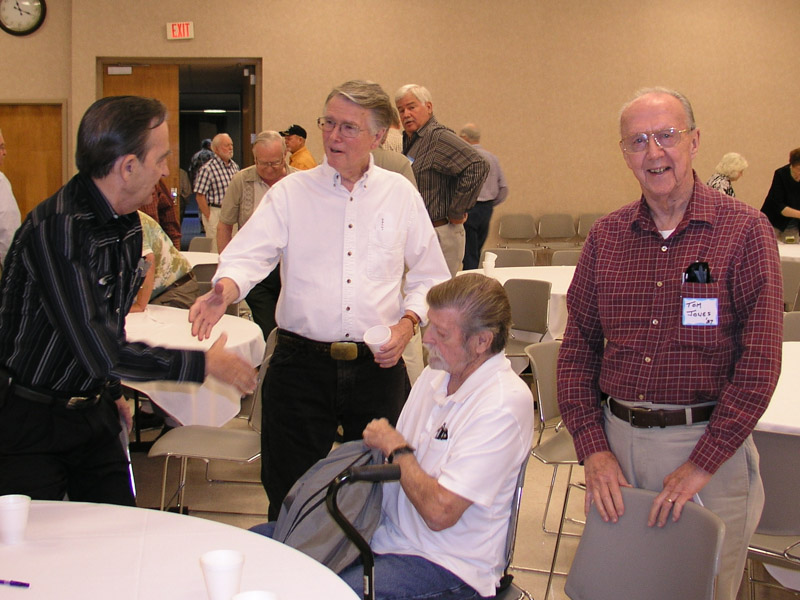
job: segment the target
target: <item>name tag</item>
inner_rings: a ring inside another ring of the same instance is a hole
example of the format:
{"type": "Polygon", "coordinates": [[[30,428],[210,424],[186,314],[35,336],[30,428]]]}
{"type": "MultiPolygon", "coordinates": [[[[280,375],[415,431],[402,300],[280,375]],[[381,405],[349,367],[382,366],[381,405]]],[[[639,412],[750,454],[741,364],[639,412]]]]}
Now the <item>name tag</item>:
{"type": "Polygon", "coordinates": [[[683,298],[682,324],[685,326],[718,326],[718,298],[683,298]]]}

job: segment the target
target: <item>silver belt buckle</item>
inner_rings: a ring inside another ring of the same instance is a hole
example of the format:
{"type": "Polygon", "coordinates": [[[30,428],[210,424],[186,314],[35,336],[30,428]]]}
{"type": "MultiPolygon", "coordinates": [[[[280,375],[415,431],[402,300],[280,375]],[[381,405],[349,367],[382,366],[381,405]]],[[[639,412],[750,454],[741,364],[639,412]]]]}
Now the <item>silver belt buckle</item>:
{"type": "Polygon", "coordinates": [[[75,409],[80,408],[96,396],[85,397],[85,396],[78,397],[74,396],[68,399],[66,403],[66,409],[75,409]]]}
{"type": "Polygon", "coordinates": [[[330,345],[330,355],[333,360],[351,361],[357,359],[358,355],[358,347],[356,343],[352,342],[335,342],[330,345]]]}

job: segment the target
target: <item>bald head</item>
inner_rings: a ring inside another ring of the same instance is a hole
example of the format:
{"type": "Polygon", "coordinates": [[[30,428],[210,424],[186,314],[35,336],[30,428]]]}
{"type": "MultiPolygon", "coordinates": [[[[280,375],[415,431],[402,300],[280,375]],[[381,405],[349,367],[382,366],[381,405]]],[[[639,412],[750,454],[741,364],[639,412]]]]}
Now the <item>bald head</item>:
{"type": "Polygon", "coordinates": [[[233,158],[233,143],[231,137],[225,133],[218,134],[212,139],[211,148],[220,159],[227,163],[233,158]]]}

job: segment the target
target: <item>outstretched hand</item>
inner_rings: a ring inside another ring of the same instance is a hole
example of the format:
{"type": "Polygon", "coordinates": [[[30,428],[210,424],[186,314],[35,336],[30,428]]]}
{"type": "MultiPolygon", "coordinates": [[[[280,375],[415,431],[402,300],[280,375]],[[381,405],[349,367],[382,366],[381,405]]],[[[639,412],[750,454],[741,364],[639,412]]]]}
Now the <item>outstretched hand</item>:
{"type": "Polygon", "coordinates": [[[235,353],[225,350],[225,345],[227,341],[227,335],[223,332],[205,353],[206,359],[206,376],[211,375],[235,387],[243,394],[252,393],[255,389],[257,381],[257,374],[255,369],[235,353]]]}
{"type": "Polygon", "coordinates": [[[196,337],[201,341],[209,338],[213,327],[225,313],[228,303],[225,299],[224,293],[225,289],[222,281],[218,281],[212,290],[197,298],[189,311],[189,320],[192,324],[191,334],[196,337]]]}

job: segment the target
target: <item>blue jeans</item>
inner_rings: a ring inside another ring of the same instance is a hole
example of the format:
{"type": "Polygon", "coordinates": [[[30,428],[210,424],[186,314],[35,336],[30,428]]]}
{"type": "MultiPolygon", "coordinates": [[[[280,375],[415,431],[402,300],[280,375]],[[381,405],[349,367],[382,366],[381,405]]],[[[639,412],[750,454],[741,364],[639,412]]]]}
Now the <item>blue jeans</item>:
{"type": "MultiPolygon", "coordinates": [[[[418,556],[391,554],[375,555],[375,571],[374,580],[376,600],[465,600],[482,598],[477,591],[446,569],[418,556]]],[[[358,560],[338,575],[361,597],[364,585],[362,562],[358,560]]]]}

